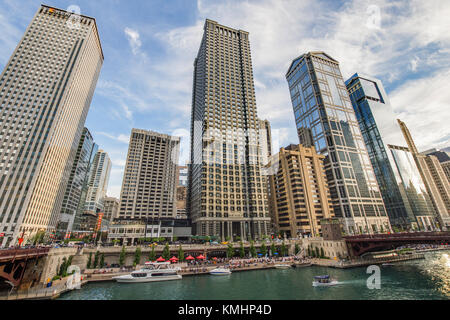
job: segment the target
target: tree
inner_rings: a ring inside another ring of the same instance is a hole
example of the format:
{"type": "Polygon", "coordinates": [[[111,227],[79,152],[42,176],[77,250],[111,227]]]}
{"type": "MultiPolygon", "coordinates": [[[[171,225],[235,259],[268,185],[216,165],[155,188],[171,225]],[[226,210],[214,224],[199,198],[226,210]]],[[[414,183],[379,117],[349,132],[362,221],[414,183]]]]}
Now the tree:
{"type": "Polygon", "coordinates": [[[100,253],[99,251],[96,251],[94,259],[94,263],[93,267],[94,269],[98,266],[100,253]]]}
{"type": "Polygon", "coordinates": [[[271,255],[273,256],[276,251],[275,245],[273,241],[271,245],[271,255]]]}
{"type": "Polygon", "coordinates": [[[287,254],[287,248],[283,240],[281,248],[280,252],[281,250],[281,255],[284,256],[288,255],[287,254]]]}
{"type": "Polygon", "coordinates": [[[233,245],[230,243],[229,245],[228,243],[227,252],[227,256],[228,258],[232,258],[233,257],[235,252],[234,251],[233,245]]]}
{"type": "Polygon", "coordinates": [[[252,241],[251,240],[250,253],[252,257],[257,257],[257,252],[255,247],[254,246],[254,242],[252,241]]]}
{"type": "Polygon", "coordinates": [[[175,236],[176,237],[173,237],[172,241],[175,242],[179,239],[175,236]]]}
{"type": "Polygon", "coordinates": [[[123,267],[125,264],[126,251],[125,246],[122,246],[122,248],[119,258],[119,263],[120,267],[123,267]]]}
{"type": "Polygon", "coordinates": [[[105,264],[104,259],[104,253],[102,253],[100,257],[100,263],[99,267],[102,268],[103,268],[105,264]]]}
{"type": "Polygon", "coordinates": [[[169,245],[166,241],[166,244],[163,251],[162,256],[165,260],[169,260],[170,258],[170,250],[169,245]]]}
{"type": "Polygon", "coordinates": [[[66,263],[66,257],[63,257],[63,259],[61,265],[59,267],[58,275],[61,276],[63,276],[66,263]]]}
{"type": "Polygon", "coordinates": [[[86,268],[89,269],[91,268],[92,258],[92,252],[90,252],[86,268]]]}
{"type": "Polygon", "coordinates": [[[245,251],[244,246],[242,240],[240,243],[240,249],[239,253],[241,258],[244,258],[245,256],[245,251]]]}
{"type": "Polygon", "coordinates": [[[231,236],[228,236],[224,239],[228,242],[229,242],[231,238],[229,237],[231,236]]]}
{"type": "Polygon", "coordinates": [[[323,247],[321,247],[320,250],[320,258],[324,258],[325,256],[323,247]]]}
{"type": "Polygon", "coordinates": [[[317,246],[315,249],[315,256],[319,258],[320,256],[319,249],[317,246]]]}
{"type": "Polygon", "coordinates": [[[135,251],[134,263],[135,265],[139,265],[140,264],[141,254],[141,248],[139,247],[137,247],[135,251]]]}
{"type": "Polygon", "coordinates": [[[295,245],[295,253],[296,255],[300,252],[300,248],[297,242],[295,245]]]}
{"type": "Polygon", "coordinates": [[[184,252],[181,245],[180,244],[178,254],[178,258],[180,262],[183,261],[184,261],[184,252]]]}
{"type": "Polygon", "coordinates": [[[43,243],[44,241],[45,233],[46,232],[41,230],[36,233],[32,239],[32,241],[34,245],[43,243]]]}
{"type": "Polygon", "coordinates": [[[308,246],[307,251],[308,256],[311,256],[311,250],[310,246],[308,246]]]}
{"type": "Polygon", "coordinates": [[[267,252],[267,248],[265,244],[266,243],[262,243],[261,247],[260,248],[260,253],[264,256],[266,256],[267,252]]]}
{"type": "Polygon", "coordinates": [[[151,246],[152,248],[149,254],[149,261],[153,261],[152,262],[156,260],[155,246],[153,245],[151,246]]]}
{"type": "Polygon", "coordinates": [[[237,241],[241,241],[241,237],[240,236],[236,236],[235,239],[237,241]]]}

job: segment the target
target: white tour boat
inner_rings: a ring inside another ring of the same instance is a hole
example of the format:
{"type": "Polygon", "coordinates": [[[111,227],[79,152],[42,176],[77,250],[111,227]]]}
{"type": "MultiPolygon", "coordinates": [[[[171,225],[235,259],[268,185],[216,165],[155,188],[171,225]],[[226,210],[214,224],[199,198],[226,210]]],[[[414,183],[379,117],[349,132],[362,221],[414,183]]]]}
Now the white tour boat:
{"type": "Polygon", "coordinates": [[[176,273],[182,269],[178,267],[172,267],[169,262],[154,263],[152,262],[146,262],[144,267],[139,270],[134,271],[127,275],[113,277],[117,282],[128,283],[138,283],[160,281],[177,280],[182,279],[182,276],[176,273]]]}
{"type": "Polygon", "coordinates": [[[227,275],[231,274],[231,270],[223,267],[219,267],[219,268],[214,269],[209,272],[212,275],[227,275]]]}
{"type": "Polygon", "coordinates": [[[277,264],[273,266],[277,269],[287,269],[291,268],[291,265],[287,264],[277,264]]]}
{"type": "Polygon", "coordinates": [[[312,282],[313,287],[328,286],[333,286],[338,284],[338,281],[333,279],[331,279],[329,275],[324,275],[322,276],[315,276],[314,279],[313,284],[312,282]]]}

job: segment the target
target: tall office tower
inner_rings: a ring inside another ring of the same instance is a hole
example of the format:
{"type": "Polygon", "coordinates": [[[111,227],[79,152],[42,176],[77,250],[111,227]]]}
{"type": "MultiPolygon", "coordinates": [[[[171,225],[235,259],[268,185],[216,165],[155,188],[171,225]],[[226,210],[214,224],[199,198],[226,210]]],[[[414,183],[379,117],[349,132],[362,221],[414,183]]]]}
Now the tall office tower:
{"type": "Polygon", "coordinates": [[[191,158],[189,169],[188,207],[193,226],[193,234],[205,236],[217,236],[223,238],[238,236],[243,239],[260,237],[270,232],[270,221],[268,206],[266,178],[262,173],[260,136],[259,131],[260,125],[257,115],[253,76],[248,32],[227,27],[207,19],[204,28],[204,32],[199,51],[194,63],[193,97],[191,121],[191,158]]]}
{"type": "Polygon", "coordinates": [[[0,232],[7,234],[0,242],[2,246],[17,245],[19,237],[25,241],[41,230],[50,233],[54,232],[61,211],[61,207],[68,180],[91,101],[104,59],[95,20],[85,16],[75,16],[65,11],[42,5],[38,10],[7,64],[0,78],[0,199],[0,232]]]}
{"type": "Polygon", "coordinates": [[[405,142],[401,132],[396,123],[396,119],[389,101],[388,97],[380,80],[368,76],[355,74],[346,83],[351,100],[368,153],[391,224],[401,229],[410,229],[416,220],[405,194],[400,189],[401,181],[400,177],[395,175],[396,170],[391,167],[394,163],[386,143],[397,145],[403,145],[405,142]]]}
{"type": "Polygon", "coordinates": [[[103,150],[99,150],[96,154],[92,165],[90,171],[89,176],[88,189],[84,211],[84,214],[96,215],[104,210],[104,198],[106,198],[106,194],[109,180],[111,167],[112,163],[107,153],[103,150]]]}
{"type": "Polygon", "coordinates": [[[82,197],[85,186],[85,183],[89,174],[92,155],[93,151],[96,150],[92,135],[87,128],[84,128],[81,138],[79,142],[77,151],[70,175],[63,201],[61,211],[61,215],[58,224],[58,232],[65,234],[66,238],[71,230],[72,230],[79,207],[84,204],[86,197],[82,197]]]}
{"type": "Polygon", "coordinates": [[[118,199],[114,197],[105,197],[104,200],[104,214],[103,218],[104,220],[108,220],[110,222],[118,218],[119,214],[119,199],[118,199]]]}
{"type": "Polygon", "coordinates": [[[119,215],[119,219],[151,221],[156,223],[165,218],[175,218],[176,212],[176,203],[177,169],[179,154],[180,142],[180,138],[145,130],[137,129],[132,129],[131,135],[121,192],[119,215]]]}
{"type": "Polygon", "coordinates": [[[267,165],[270,157],[271,157],[272,153],[272,143],[271,126],[269,121],[267,120],[259,120],[260,124],[260,135],[262,154],[262,163],[263,165],[267,165]]]}
{"type": "Polygon", "coordinates": [[[302,55],[293,61],[286,75],[289,85],[300,142],[306,146],[313,144],[318,153],[326,156],[324,163],[335,215],[342,221],[346,232],[350,234],[361,233],[370,233],[391,230],[390,224],[361,132],[344,82],[340,71],[338,62],[323,52],[310,52],[302,55]]]}
{"type": "Polygon", "coordinates": [[[387,145],[392,154],[395,165],[393,168],[400,179],[399,188],[403,194],[407,197],[409,206],[414,216],[414,221],[410,223],[412,228],[425,231],[436,230],[436,214],[428,191],[423,181],[412,154],[408,148],[394,145],[387,145]]]}
{"type": "Polygon", "coordinates": [[[448,181],[450,184],[450,159],[449,161],[443,162],[441,164],[443,170],[445,175],[446,175],[448,181]]]}
{"type": "Polygon", "coordinates": [[[278,166],[278,171],[269,177],[270,185],[270,198],[273,218],[277,232],[284,233],[289,237],[308,236],[320,236],[322,231],[320,225],[320,220],[325,219],[329,219],[334,217],[331,200],[323,164],[324,156],[317,153],[314,147],[305,147],[301,145],[289,145],[287,148],[281,148],[279,153],[270,158],[269,166],[274,164],[278,166]]]}
{"type": "Polygon", "coordinates": [[[439,164],[436,158],[427,160],[427,156],[419,153],[410,132],[405,123],[400,120],[397,120],[399,124],[410,151],[413,157],[422,179],[429,194],[439,222],[441,229],[445,229],[450,226],[450,205],[448,200],[449,196],[449,187],[446,183],[442,189],[443,193],[441,196],[439,188],[433,177],[433,172],[437,172],[441,173],[436,177],[442,176],[438,183],[445,183],[445,179],[443,179],[443,172],[437,168],[439,164]],[[447,199],[447,203],[445,202],[445,198],[447,199]]]}

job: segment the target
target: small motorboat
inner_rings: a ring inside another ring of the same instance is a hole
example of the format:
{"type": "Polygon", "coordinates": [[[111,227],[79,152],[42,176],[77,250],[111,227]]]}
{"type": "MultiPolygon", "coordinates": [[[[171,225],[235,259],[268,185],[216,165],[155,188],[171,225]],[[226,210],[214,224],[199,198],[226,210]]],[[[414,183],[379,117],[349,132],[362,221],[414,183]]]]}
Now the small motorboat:
{"type": "Polygon", "coordinates": [[[291,265],[287,264],[277,264],[273,266],[277,269],[287,269],[291,268],[291,265]]]}
{"type": "Polygon", "coordinates": [[[231,274],[231,270],[226,268],[220,267],[215,269],[214,269],[209,272],[212,275],[227,275],[231,274]]]}
{"type": "Polygon", "coordinates": [[[314,279],[313,284],[312,282],[313,287],[328,286],[333,286],[338,284],[338,281],[334,279],[331,279],[329,275],[323,275],[321,276],[315,276],[314,279]]]}

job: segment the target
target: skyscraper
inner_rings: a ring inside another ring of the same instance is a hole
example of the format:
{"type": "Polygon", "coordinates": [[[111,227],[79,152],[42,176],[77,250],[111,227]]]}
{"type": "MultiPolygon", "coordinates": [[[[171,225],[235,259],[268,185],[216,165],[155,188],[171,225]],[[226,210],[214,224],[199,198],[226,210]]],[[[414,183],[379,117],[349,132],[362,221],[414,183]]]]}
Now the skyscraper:
{"type": "Polygon", "coordinates": [[[280,152],[272,157],[269,165],[277,165],[277,172],[269,177],[270,185],[270,195],[271,207],[273,211],[273,217],[277,231],[281,233],[285,233],[289,237],[309,236],[316,237],[322,233],[320,222],[323,219],[329,219],[334,217],[328,185],[325,176],[323,165],[324,156],[317,154],[314,147],[305,147],[301,145],[291,145],[285,148],[281,148],[280,152]]]}
{"type": "Polygon", "coordinates": [[[442,229],[450,226],[450,204],[448,200],[450,198],[449,193],[449,187],[444,178],[444,174],[437,158],[432,158],[419,153],[411,134],[405,123],[400,120],[397,120],[399,124],[410,151],[413,157],[421,177],[424,183],[430,197],[436,213],[436,216],[442,229]]]}
{"type": "Polygon", "coordinates": [[[0,136],[0,230],[6,234],[1,245],[16,245],[18,237],[27,239],[40,230],[50,232],[54,232],[61,210],[61,206],[77,148],[103,61],[103,56],[95,19],[84,16],[76,16],[63,10],[42,5],[38,10],[6,66],[0,78],[1,131],[0,136]]]}
{"type": "Polygon", "coordinates": [[[384,202],[391,224],[402,229],[409,229],[416,220],[408,201],[399,188],[401,179],[394,174],[398,171],[392,169],[394,163],[390,151],[386,144],[402,145],[405,143],[401,132],[396,123],[395,117],[387,95],[380,80],[364,75],[354,74],[346,83],[351,100],[368,153],[384,202]]]}
{"type": "Polygon", "coordinates": [[[417,167],[413,156],[409,149],[405,147],[392,145],[388,145],[388,147],[393,156],[395,164],[393,168],[400,179],[398,186],[400,191],[404,194],[407,199],[409,207],[413,215],[414,219],[411,219],[411,228],[415,230],[429,231],[437,229],[436,223],[437,221],[435,211],[428,191],[417,167]]]}
{"type": "Polygon", "coordinates": [[[268,210],[267,185],[266,177],[262,174],[260,130],[260,124],[257,115],[249,38],[248,32],[234,29],[221,25],[214,21],[206,19],[203,36],[198,54],[194,64],[193,98],[191,120],[191,161],[189,167],[188,207],[194,234],[205,236],[215,236],[223,238],[238,236],[243,239],[260,237],[270,232],[270,219],[268,210]]]}
{"type": "Polygon", "coordinates": [[[96,152],[95,144],[92,136],[88,129],[84,127],[70,175],[63,201],[61,211],[61,215],[58,224],[58,231],[67,235],[72,229],[79,207],[84,205],[86,198],[86,193],[83,193],[90,169],[92,155],[93,151],[96,152]]]}
{"type": "Polygon", "coordinates": [[[103,212],[104,208],[104,199],[106,195],[110,174],[111,166],[111,161],[107,153],[103,150],[99,150],[96,154],[92,165],[90,169],[89,177],[88,188],[84,212],[84,214],[96,215],[99,212],[103,212]]]}
{"type": "Polygon", "coordinates": [[[121,192],[119,215],[120,219],[132,220],[151,221],[158,224],[161,219],[174,219],[176,214],[176,201],[177,171],[180,143],[180,138],[141,129],[132,129],[124,175],[121,192]]]}
{"type": "Polygon", "coordinates": [[[325,156],[324,164],[332,200],[334,213],[342,222],[347,233],[373,233],[386,231],[391,229],[384,205],[361,132],[345,85],[339,67],[339,62],[323,52],[310,52],[295,59],[290,66],[286,75],[289,86],[300,143],[306,146],[314,145],[318,153],[325,156]]]}

